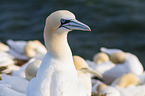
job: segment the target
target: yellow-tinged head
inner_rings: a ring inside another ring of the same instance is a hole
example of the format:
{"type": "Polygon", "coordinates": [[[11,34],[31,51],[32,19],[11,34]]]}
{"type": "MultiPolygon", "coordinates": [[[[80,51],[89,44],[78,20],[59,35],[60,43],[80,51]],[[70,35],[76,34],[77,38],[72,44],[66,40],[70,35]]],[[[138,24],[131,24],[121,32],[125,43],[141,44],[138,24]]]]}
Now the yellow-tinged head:
{"type": "Polygon", "coordinates": [[[109,61],[109,57],[106,53],[102,52],[100,52],[96,54],[93,59],[96,64],[103,63],[104,62],[108,62],[109,61]]]}
{"type": "Polygon", "coordinates": [[[74,14],[69,11],[65,10],[58,10],[60,11],[56,11],[51,14],[47,17],[45,26],[44,31],[44,36],[45,44],[50,54],[51,54],[56,57],[60,59],[67,58],[69,57],[67,56],[71,56],[71,51],[68,45],[67,40],[67,33],[72,30],[77,30],[90,31],[90,28],[86,25],[82,23],[77,20],[76,19],[74,14]],[[64,54],[64,50],[65,52],[67,54],[64,54]]]}
{"type": "MultiPolygon", "coordinates": [[[[75,30],[79,30],[90,31],[90,28],[86,25],[76,20],[75,16],[72,12],[65,10],[58,10],[60,11],[56,11],[49,15],[46,20],[46,24],[45,29],[52,32],[58,30],[66,31],[75,30]]],[[[58,31],[60,32],[62,32],[60,31],[58,31]]]]}
{"type": "Polygon", "coordinates": [[[118,80],[116,85],[123,88],[128,87],[130,85],[137,85],[139,83],[139,79],[136,75],[132,73],[127,73],[129,74],[126,74],[120,77],[118,80]]]}
{"type": "Polygon", "coordinates": [[[87,63],[86,62],[82,57],[78,56],[74,55],[76,56],[73,56],[73,59],[76,70],[81,70],[83,68],[88,68],[89,67],[87,63]]]}
{"type": "Polygon", "coordinates": [[[46,54],[47,51],[45,47],[40,41],[36,40],[32,41],[28,41],[26,45],[25,46],[24,50],[27,57],[31,58],[34,57],[39,54],[46,54]]]}
{"type": "Polygon", "coordinates": [[[98,85],[96,90],[99,92],[107,87],[107,85],[105,84],[100,84],[98,85]]]}
{"type": "Polygon", "coordinates": [[[78,56],[73,56],[73,59],[75,67],[77,71],[80,71],[93,74],[101,78],[102,78],[102,75],[98,72],[90,68],[86,62],[82,57],[78,56]]]}
{"type": "Polygon", "coordinates": [[[119,63],[124,63],[125,61],[126,56],[125,52],[114,52],[116,53],[112,53],[110,56],[110,60],[114,63],[116,64],[119,63]]]}

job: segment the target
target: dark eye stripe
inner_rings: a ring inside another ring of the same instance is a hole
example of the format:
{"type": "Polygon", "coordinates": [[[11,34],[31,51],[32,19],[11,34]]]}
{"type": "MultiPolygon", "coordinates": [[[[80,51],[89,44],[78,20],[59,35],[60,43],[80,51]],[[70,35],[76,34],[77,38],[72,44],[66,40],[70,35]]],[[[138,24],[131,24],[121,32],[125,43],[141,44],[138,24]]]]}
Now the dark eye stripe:
{"type": "Polygon", "coordinates": [[[70,20],[62,19],[60,20],[61,24],[62,25],[70,22],[70,20]]]}

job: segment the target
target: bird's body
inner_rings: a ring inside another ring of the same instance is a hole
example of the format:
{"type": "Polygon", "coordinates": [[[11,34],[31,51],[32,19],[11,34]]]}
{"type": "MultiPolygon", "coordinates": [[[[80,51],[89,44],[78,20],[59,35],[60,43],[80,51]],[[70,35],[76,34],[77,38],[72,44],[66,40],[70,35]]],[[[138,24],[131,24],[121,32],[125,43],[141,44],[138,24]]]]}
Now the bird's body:
{"type": "Polygon", "coordinates": [[[36,88],[36,93],[33,92],[30,96],[61,96],[61,94],[63,94],[62,96],[69,96],[67,95],[72,96],[70,95],[74,96],[76,91],[75,90],[77,89],[76,82],[78,82],[77,74],[75,69],[74,70],[70,70],[70,69],[75,68],[73,64],[73,63],[71,64],[69,63],[74,61],[70,61],[68,60],[67,62],[59,61],[54,58],[50,58],[49,53],[47,53],[43,60],[41,65],[39,69],[38,68],[37,76],[35,77],[39,76],[39,78],[36,78],[32,79],[32,80],[29,86],[33,86],[33,88],[36,88]],[[67,92],[63,92],[63,90],[65,91],[67,92]],[[64,66],[62,65],[67,64],[64,66]],[[41,74],[44,73],[46,74],[41,74]],[[73,74],[76,73],[75,75],[73,74]],[[45,71],[44,69],[45,67],[45,71]],[[69,89],[68,87],[69,85],[69,89]],[[48,95],[49,94],[51,95],[48,95]]]}
{"type": "Polygon", "coordinates": [[[76,29],[89,31],[90,30],[88,26],[76,20],[74,15],[70,12],[65,10],[61,10],[53,13],[49,16],[47,17],[44,32],[44,36],[45,44],[48,50],[39,68],[35,78],[32,79],[29,84],[27,90],[27,96],[85,96],[85,92],[84,94],[85,89],[83,85],[79,83],[77,72],[74,65],[70,48],[67,42],[67,33],[72,30],[74,30],[76,29]]]}
{"type": "MultiPolygon", "coordinates": [[[[11,76],[3,74],[2,76],[2,80],[0,82],[1,90],[0,90],[0,96],[5,96],[5,95],[1,95],[2,94],[3,94],[7,91],[5,90],[3,90],[8,88],[9,90],[9,88],[15,91],[16,92],[24,94],[26,94],[26,89],[29,81],[24,78],[17,76],[11,76]],[[4,86],[3,87],[2,89],[2,84],[3,85],[6,85],[4,86]]],[[[14,95],[8,95],[11,96],[16,96],[14,95]]],[[[11,94],[8,92],[7,92],[7,93],[11,94]]]]}
{"type": "Polygon", "coordinates": [[[112,56],[114,55],[113,59],[116,59],[115,61],[116,62],[118,62],[118,61],[116,61],[117,59],[116,58],[122,58],[119,60],[123,60],[124,61],[119,61],[120,62],[124,62],[123,63],[119,63],[117,64],[109,70],[103,73],[103,79],[106,83],[110,84],[111,83],[117,78],[123,75],[128,73],[132,73],[136,75],[141,75],[143,72],[143,67],[141,63],[138,58],[134,55],[130,53],[124,52],[118,49],[107,49],[103,48],[102,51],[112,55],[112,56]],[[116,55],[114,53],[114,52],[118,54],[116,55]],[[122,57],[118,57],[116,56],[120,56],[122,57]],[[123,57],[121,56],[125,56],[126,57],[123,57]]]}
{"type": "Polygon", "coordinates": [[[79,56],[73,56],[73,58],[74,64],[78,74],[79,82],[83,84],[85,89],[87,90],[83,92],[87,95],[83,95],[86,96],[91,96],[92,89],[91,74],[92,74],[99,77],[100,78],[102,78],[102,76],[100,75],[101,74],[96,71],[90,68],[84,59],[79,56]]]}
{"type": "Polygon", "coordinates": [[[84,73],[80,71],[76,71],[78,72],[79,81],[84,85],[86,89],[86,94],[88,94],[84,96],[91,96],[92,88],[91,78],[91,74],[89,73],[84,73]]]}

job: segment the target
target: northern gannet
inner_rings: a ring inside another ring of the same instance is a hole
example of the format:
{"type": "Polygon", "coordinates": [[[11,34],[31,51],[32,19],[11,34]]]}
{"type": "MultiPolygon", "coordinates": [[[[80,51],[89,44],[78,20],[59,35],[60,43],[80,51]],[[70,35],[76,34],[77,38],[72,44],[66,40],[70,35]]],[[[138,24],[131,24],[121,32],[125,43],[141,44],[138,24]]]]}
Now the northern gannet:
{"type": "Polygon", "coordinates": [[[102,50],[102,51],[107,53],[112,57],[109,57],[113,59],[112,60],[115,64],[115,62],[117,63],[119,64],[117,64],[109,70],[103,73],[103,79],[106,83],[110,84],[111,83],[117,78],[123,75],[128,73],[132,73],[136,75],[141,75],[143,72],[143,67],[141,63],[138,58],[134,55],[130,53],[124,52],[122,50],[116,49],[110,49],[104,48],[100,50],[102,50]],[[117,61],[117,60],[121,60],[122,61],[117,61]],[[113,60],[114,58],[114,62],[113,60]]]}
{"type": "Polygon", "coordinates": [[[6,52],[0,51],[0,67],[1,73],[0,71],[0,76],[1,78],[1,74],[8,73],[9,73],[15,70],[19,69],[19,67],[15,65],[14,66],[15,62],[14,57],[6,52]]]}
{"type": "Polygon", "coordinates": [[[7,52],[16,58],[17,59],[24,60],[28,60],[28,58],[25,54],[24,52],[24,48],[27,43],[26,41],[17,41],[11,40],[7,40],[7,44],[10,46],[10,50],[7,52]]]}
{"type": "Polygon", "coordinates": [[[25,53],[28,58],[36,57],[38,55],[42,55],[46,54],[47,51],[45,47],[40,41],[36,40],[32,41],[28,41],[24,48],[25,53]]]}
{"type": "Polygon", "coordinates": [[[7,94],[9,94],[9,96],[15,96],[16,96],[17,93],[22,93],[20,94],[26,95],[26,91],[27,87],[29,81],[24,78],[17,76],[11,76],[4,74],[2,74],[2,80],[0,80],[0,88],[1,86],[0,90],[1,88],[0,92],[0,96],[8,96],[7,94]],[[11,94],[11,92],[14,92],[14,94],[11,94]],[[7,90],[6,90],[4,89],[9,89],[7,90]],[[8,90],[10,89],[12,90],[8,90]]]}
{"type": "Polygon", "coordinates": [[[129,74],[126,74],[118,78],[114,81],[112,81],[114,82],[110,85],[118,87],[125,88],[132,85],[136,85],[139,84],[139,79],[136,75],[132,73],[127,73],[129,74]]]}
{"type": "Polygon", "coordinates": [[[42,63],[41,63],[40,67],[37,72],[36,77],[31,80],[28,86],[27,91],[27,96],[85,96],[85,90],[84,86],[79,83],[79,80],[77,72],[74,65],[72,57],[72,53],[68,44],[67,39],[67,35],[69,31],[74,30],[79,30],[90,31],[90,28],[86,25],[76,20],[74,14],[66,10],[60,10],[58,11],[57,11],[48,16],[46,20],[46,24],[44,30],[44,36],[45,44],[48,50],[48,51],[43,59],[42,63]]]}
{"type": "Polygon", "coordinates": [[[91,96],[92,88],[91,78],[91,74],[93,74],[101,78],[103,77],[97,72],[89,67],[87,63],[86,63],[84,59],[79,56],[75,56],[77,55],[73,56],[73,59],[75,67],[77,71],[80,83],[81,83],[85,86],[86,90],[86,94],[88,94],[84,96],[91,96]]]}
{"type": "Polygon", "coordinates": [[[110,60],[108,55],[107,54],[103,52],[98,52],[100,53],[95,54],[93,60],[96,64],[105,63],[103,62],[108,62],[110,60]]]}
{"type": "MultiPolygon", "coordinates": [[[[19,68],[20,69],[12,72],[12,74],[13,76],[20,76],[20,77],[26,78],[26,76],[25,76],[25,70],[27,66],[30,64],[32,64],[42,59],[42,58],[31,58],[29,61],[24,64],[19,68]]],[[[39,63],[39,62],[38,63],[39,63]]],[[[35,64],[34,64],[35,65],[35,64]]],[[[35,66],[34,67],[35,67],[35,66]]]]}
{"type": "Polygon", "coordinates": [[[100,53],[95,54],[93,60],[94,61],[86,60],[86,61],[91,68],[97,71],[102,74],[106,71],[110,69],[116,65],[114,64],[110,61],[109,57],[106,53],[102,52],[98,52],[100,53]]]}
{"type": "Polygon", "coordinates": [[[7,40],[7,43],[10,47],[9,54],[13,55],[16,59],[25,60],[29,60],[29,59],[37,56],[38,55],[45,55],[47,51],[45,47],[41,42],[37,40],[29,41],[19,41],[7,40]]]}
{"type": "Polygon", "coordinates": [[[108,86],[104,84],[99,84],[97,88],[97,92],[99,92],[103,94],[107,93],[106,94],[106,96],[121,96],[119,91],[115,88],[111,86],[108,86]]]}
{"type": "Polygon", "coordinates": [[[11,55],[5,52],[0,51],[0,67],[3,66],[7,66],[15,64],[14,57],[11,55]]]}

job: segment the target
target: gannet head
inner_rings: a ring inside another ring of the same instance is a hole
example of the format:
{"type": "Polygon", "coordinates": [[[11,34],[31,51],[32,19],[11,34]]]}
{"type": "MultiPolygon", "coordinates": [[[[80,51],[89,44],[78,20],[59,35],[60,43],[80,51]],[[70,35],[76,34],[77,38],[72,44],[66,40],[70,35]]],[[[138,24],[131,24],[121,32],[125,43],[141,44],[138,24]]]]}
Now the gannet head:
{"type": "Polygon", "coordinates": [[[105,84],[99,84],[97,87],[97,91],[99,92],[107,87],[107,85],[105,84]]]}
{"type": "Polygon", "coordinates": [[[36,40],[32,41],[28,41],[24,48],[24,49],[26,56],[30,58],[35,57],[35,56],[41,54],[39,55],[46,54],[47,51],[45,47],[40,41],[36,40]]]}
{"type": "Polygon", "coordinates": [[[81,57],[79,56],[73,56],[73,59],[76,70],[79,71],[80,70],[85,73],[90,73],[95,75],[101,78],[102,78],[102,75],[98,73],[100,72],[95,71],[89,67],[85,60],[81,57]]]}
{"type": "Polygon", "coordinates": [[[109,61],[109,57],[106,53],[102,52],[97,53],[96,56],[95,54],[93,59],[96,64],[103,63],[104,62],[108,62],[109,61]]]}
{"type": "Polygon", "coordinates": [[[120,63],[124,63],[125,61],[126,56],[125,52],[114,52],[116,53],[112,53],[110,56],[110,60],[114,63],[116,64],[120,63]]]}
{"type": "Polygon", "coordinates": [[[114,87],[103,84],[99,84],[97,88],[97,92],[104,94],[106,96],[120,96],[120,92],[115,88],[114,87]]]}
{"type": "Polygon", "coordinates": [[[60,32],[58,33],[74,30],[79,30],[90,31],[90,28],[86,25],[76,20],[75,15],[69,11],[65,10],[58,10],[60,11],[56,11],[49,15],[46,20],[46,24],[45,28],[46,26],[48,30],[49,29],[50,32],[55,32],[53,31],[60,32]],[[55,31],[57,30],[58,30],[60,31],[55,31]]]}
{"type": "Polygon", "coordinates": [[[30,80],[36,76],[37,71],[39,68],[42,61],[40,60],[36,60],[27,65],[26,70],[25,68],[25,73],[26,79],[30,81],[30,80]]]}
{"type": "Polygon", "coordinates": [[[129,74],[126,74],[118,78],[117,78],[115,86],[116,84],[119,88],[120,87],[124,88],[129,86],[130,85],[137,85],[139,83],[139,79],[136,75],[132,73],[127,73],[129,74]]]}

